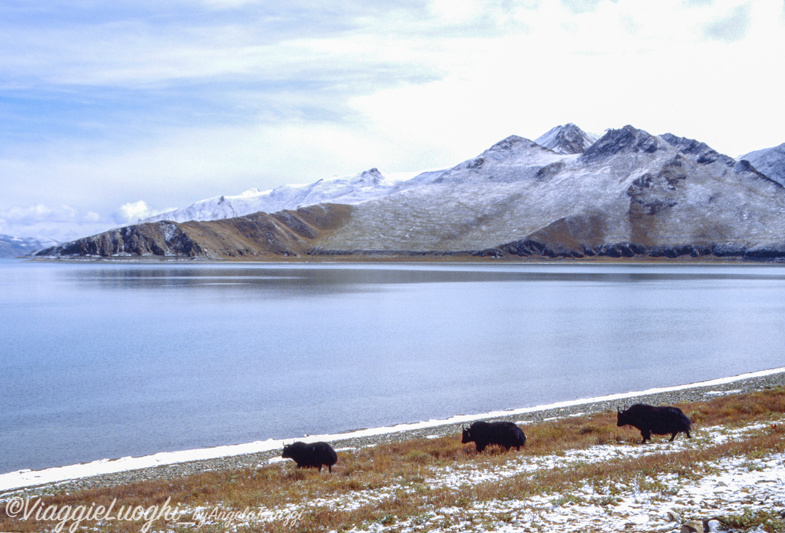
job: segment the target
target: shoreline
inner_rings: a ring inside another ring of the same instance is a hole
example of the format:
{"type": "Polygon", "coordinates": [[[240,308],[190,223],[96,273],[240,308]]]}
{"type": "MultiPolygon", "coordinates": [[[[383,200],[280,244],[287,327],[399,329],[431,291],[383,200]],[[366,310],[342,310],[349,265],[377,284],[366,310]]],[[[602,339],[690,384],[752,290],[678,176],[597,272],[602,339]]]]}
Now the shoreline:
{"type": "Polygon", "coordinates": [[[576,416],[609,410],[633,403],[672,404],[706,400],[718,395],[744,393],[785,385],[785,367],[771,369],[688,384],[555,403],[532,407],[470,415],[459,415],[445,419],[358,430],[339,434],[309,436],[297,439],[273,439],[251,443],[155,454],[147,456],[95,461],[87,463],[37,470],[23,470],[0,475],[0,498],[21,493],[38,494],[52,490],[73,491],[128,484],[133,482],[176,478],[210,470],[223,470],[262,466],[279,458],[283,443],[294,440],[330,442],[338,451],[417,438],[435,438],[459,433],[462,426],[476,420],[508,420],[522,425],[568,416],[576,416]]]}

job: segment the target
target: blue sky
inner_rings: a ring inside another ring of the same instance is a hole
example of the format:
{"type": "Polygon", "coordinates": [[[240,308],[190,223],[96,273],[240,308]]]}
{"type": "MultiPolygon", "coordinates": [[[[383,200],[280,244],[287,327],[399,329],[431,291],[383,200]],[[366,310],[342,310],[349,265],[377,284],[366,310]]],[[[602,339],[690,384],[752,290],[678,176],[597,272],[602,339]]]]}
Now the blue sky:
{"type": "Polygon", "coordinates": [[[488,1],[454,0],[353,2],[220,0],[0,1],[0,233],[67,240],[98,232],[142,216],[214,196],[357,173],[376,166],[386,176],[447,167],[474,156],[511,133],[534,139],[555,125],[573,122],[594,134],[631,124],[655,134],[668,132],[700,140],[732,157],[785,142],[783,85],[785,58],[785,2],[781,0],[510,0],[488,1]]]}

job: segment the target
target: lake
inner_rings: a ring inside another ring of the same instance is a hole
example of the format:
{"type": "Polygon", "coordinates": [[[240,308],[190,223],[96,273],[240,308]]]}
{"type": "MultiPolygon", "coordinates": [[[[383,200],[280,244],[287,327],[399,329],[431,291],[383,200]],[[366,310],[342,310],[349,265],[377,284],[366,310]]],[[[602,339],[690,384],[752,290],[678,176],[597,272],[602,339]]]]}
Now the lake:
{"type": "Polygon", "coordinates": [[[390,425],[688,383],[782,366],[785,343],[785,269],[769,265],[492,264],[233,264],[34,263],[0,260],[0,473],[122,457],[390,425]]]}

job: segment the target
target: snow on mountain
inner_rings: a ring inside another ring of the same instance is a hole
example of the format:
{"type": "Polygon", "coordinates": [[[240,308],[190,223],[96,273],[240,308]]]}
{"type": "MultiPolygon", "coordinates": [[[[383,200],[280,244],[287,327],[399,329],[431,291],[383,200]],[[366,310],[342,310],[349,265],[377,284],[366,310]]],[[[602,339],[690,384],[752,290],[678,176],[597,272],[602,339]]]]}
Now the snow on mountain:
{"type": "Polygon", "coordinates": [[[597,140],[597,136],[586,133],[574,124],[570,123],[564,125],[556,126],[540,137],[535,140],[537,144],[561,154],[572,154],[583,153],[597,140]]]}
{"type": "Polygon", "coordinates": [[[614,243],[639,243],[643,246],[708,245],[733,241],[735,246],[746,247],[775,243],[779,246],[785,241],[785,221],[779,214],[785,211],[785,193],[781,186],[699,142],[670,135],[656,136],[628,126],[618,130],[610,130],[582,154],[561,155],[521,138],[509,138],[478,157],[446,171],[428,187],[415,188],[356,205],[350,221],[338,232],[334,232],[320,244],[327,249],[342,249],[440,251],[477,250],[522,240],[540,239],[567,248],[599,247],[614,243]]]}
{"type": "Polygon", "coordinates": [[[751,152],[741,157],[740,159],[749,161],[758,171],[781,184],[785,185],[785,143],[778,146],[751,152]]]}
{"type": "MultiPolygon", "coordinates": [[[[236,217],[258,212],[270,213],[328,202],[352,205],[430,183],[434,177],[441,175],[444,171],[430,171],[422,173],[410,179],[397,181],[386,178],[375,168],[349,178],[323,179],[313,183],[298,185],[284,185],[271,190],[252,189],[235,196],[220,196],[199,201],[189,206],[147,218],[140,222],[153,222],[166,220],[175,222],[217,220],[236,217]]],[[[525,158],[532,164],[537,164],[537,158],[547,162],[554,162],[552,151],[561,154],[580,154],[597,139],[572,124],[555,127],[535,142],[516,136],[511,136],[498,143],[476,158],[464,164],[478,168],[486,161],[492,163],[502,158],[511,164],[514,157],[525,158]]]]}
{"type": "Polygon", "coordinates": [[[56,245],[56,241],[45,239],[44,240],[32,238],[23,238],[0,234],[0,258],[10,258],[23,256],[44,248],[50,247],[56,245]]]}
{"type": "Polygon", "coordinates": [[[120,254],[197,255],[220,257],[367,253],[517,255],[571,256],[640,254],[658,256],[701,255],[785,258],[785,187],[746,161],[736,161],[701,142],[668,134],[657,136],[630,126],[610,130],[593,142],[576,127],[568,125],[550,131],[536,142],[517,136],[509,136],[478,155],[447,169],[422,173],[406,181],[389,181],[374,169],[351,178],[324,180],[308,185],[283,186],[273,190],[207,200],[155,218],[175,221],[162,226],[133,227],[46,252],[54,254],[120,254]],[[175,226],[178,220],[211,220],[200,227],[175,226]]]}
{"type": "Polygon", "coordinates": [[[374,167],[351,178],[321,179],[314,183],[299,185],[284,185],[271,190],[262,191],[253,189],[236,196],[222,196],[199,201],[187,207],[168,212],[143,220],[142,222],[170,221],[181,222],[192,220],[202,221],[232,218],[258,212],[270,213],[328,202],[352,205],[367,200],[427,181],[429,173],[424,173],[405,181],[394,181],[386,178],[374,167]]]}

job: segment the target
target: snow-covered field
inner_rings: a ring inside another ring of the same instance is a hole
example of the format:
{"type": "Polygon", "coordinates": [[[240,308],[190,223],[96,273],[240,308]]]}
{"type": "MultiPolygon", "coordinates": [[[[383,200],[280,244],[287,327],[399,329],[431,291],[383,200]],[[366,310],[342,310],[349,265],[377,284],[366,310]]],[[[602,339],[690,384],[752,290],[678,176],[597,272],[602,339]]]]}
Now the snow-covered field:
{"type": "MultiPolygon", "coordinates": [[[[420,515],[403,521],[391,520],[387,523],[362,524],[350,531],[399,532],[431,531],[436,532],[467,531],[522,532],[547,531],[570,532],[615,531],[644,532],[731,531],[715,518],[763,512],[785,513],[785,454],[776,453],[760,457],[729,457],[701,465],[702,476],[686,478],[671,473],[642,476],[627,484],[611,481],[594,486],[587,484],[577,491],[542,494],[528,498],[484,501],[460,507],[431,506],[420,515]]],[[[770,422],[728,430],[721,428],[703,428],[688,441],[682,437],[671,443],[660,439],[649,445],[609,444],[555,455],[529,456],[523,452],[500,466],[484,466],[475,463],[438,469],[419,484],[431,489],[444,487],[458,490],[515,476],[531,476],[553,469],[568,469],[577,465],[594,464],[617,459],[641,458],[653,454],[670,454],[717,444],[770,430],[770,422]]],[[[406,491],[417,491],[419,486],[391,484],[379,489],[358,491],[335,498],[314,499],[303,505],[290,505],[277,509],[264,509],[259,516],[280,517],[284,515],[294,517],[309,508],[324,507],[346,510],[376,504],[406,491]]]]}
{"type": "MultiPolygon", "coordinates": [[[[602,487],[586,485],[581,490],[568,493],[545,494],[525,499],[483,502],[464,508],[435,509],[427,515],[397,526],[397,531],[487,531],[489,527],[496,532],[545,531],[574,532],[601,531],[680,531],[684,524],[693,520],[708,520],[718,516],[739,515],[746,512],[778,509],[785,513],[785,454],[776,454],[752,460],[744,457],[722,459],[709,466],[709,470],[718,472],[702,477],[699,481],[686,480],[674,475],[659,475],[639,480],[629,485],[609,484],[602,487]]],[[[621,457],[634,457],[657,453],[670,453],[716,443],[727,438],[737,438],[747,433],[766,429],[758,426],[751,426],[733,434],[710,435],[708,429],[697,439],[650,446],[606,445],[569,452],[565,456],[523,457],[506,465],[500,471],[482,472],[474,468],[457,471],[448,470],[428,482],[460,488],[472,484],[515,475],[533,476],[544,469],[566,469],[578,464],[597,463],[621,457]]],[[[385,527],[377,525],[369,531],[385,531],[385,527]]]]}

